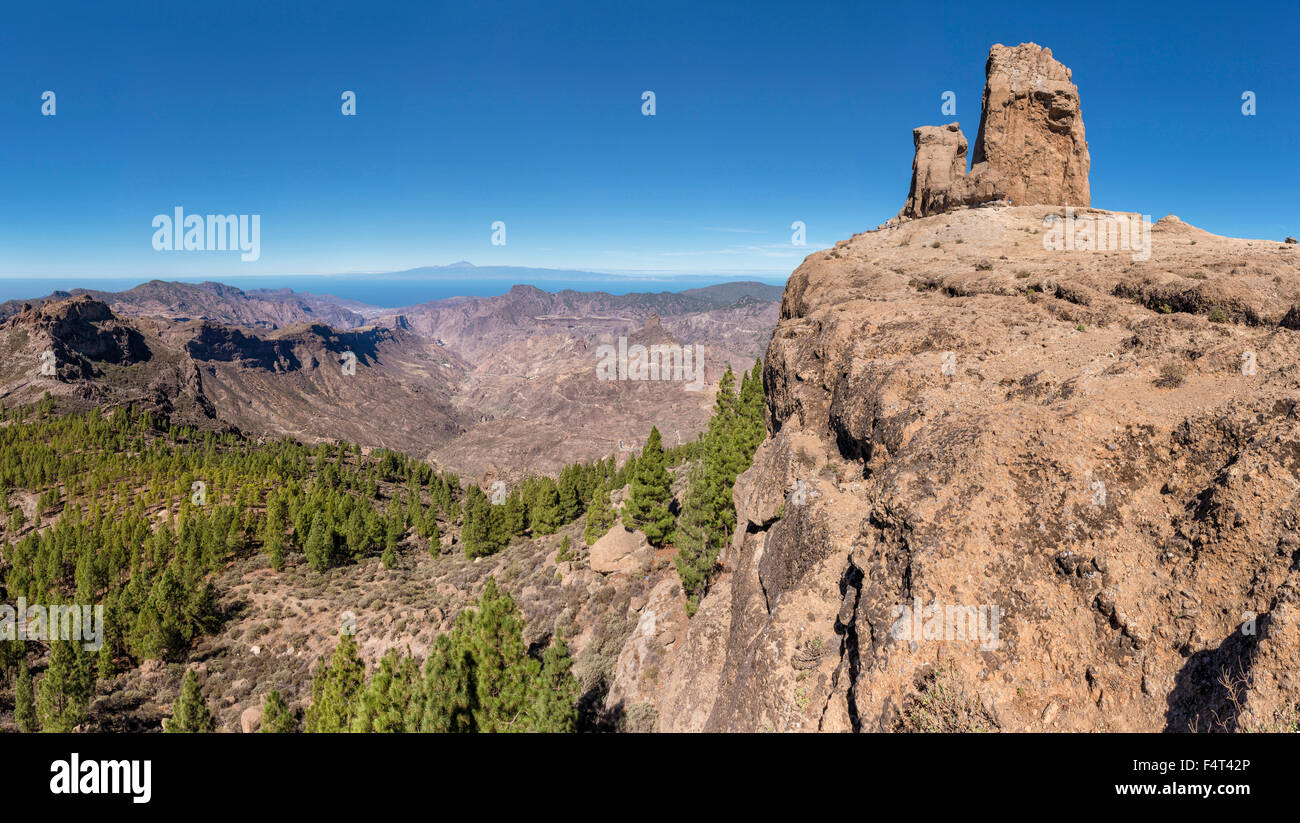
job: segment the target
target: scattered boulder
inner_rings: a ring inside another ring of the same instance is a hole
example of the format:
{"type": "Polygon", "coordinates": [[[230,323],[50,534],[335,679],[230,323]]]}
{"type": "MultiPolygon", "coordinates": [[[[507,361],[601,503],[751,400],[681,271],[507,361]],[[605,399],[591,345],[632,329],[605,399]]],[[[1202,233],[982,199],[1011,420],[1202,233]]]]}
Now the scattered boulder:
{"type": "Polygon", "coordinates": [[[244,710],[240,716],[240,727],[242,733],[253,733],[259,731],[263,713],[262,707],[252,706],[244,710]]]}
{"type": "Polygon", "coordinates": [[[617,524],[591,547],[589,560],[592,570],[606,574],[613,573],[629,574],[652,559],[653,551],[643,533],[630,531],[617,524]]]}

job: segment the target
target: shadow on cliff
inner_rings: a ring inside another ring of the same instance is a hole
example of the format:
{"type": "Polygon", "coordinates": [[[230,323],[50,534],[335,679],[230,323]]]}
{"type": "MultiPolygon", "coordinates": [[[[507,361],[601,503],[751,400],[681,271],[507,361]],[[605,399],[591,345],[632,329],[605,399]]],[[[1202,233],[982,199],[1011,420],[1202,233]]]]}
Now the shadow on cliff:
{"type": "Polygon", "coordinates": [[[1255,635],[1243,634],[1238,628],[1225,638],[1217,648],[1200,651],[1190,655],[1175,677],[1175,685],[1167,698],[1165,732],[1240,732],[1238,717],[1241,709],[1242,693],[1249,680],[1260,639],[1268,634],[1270,616],[1265,614],[1258,617],[1255,635]]]}

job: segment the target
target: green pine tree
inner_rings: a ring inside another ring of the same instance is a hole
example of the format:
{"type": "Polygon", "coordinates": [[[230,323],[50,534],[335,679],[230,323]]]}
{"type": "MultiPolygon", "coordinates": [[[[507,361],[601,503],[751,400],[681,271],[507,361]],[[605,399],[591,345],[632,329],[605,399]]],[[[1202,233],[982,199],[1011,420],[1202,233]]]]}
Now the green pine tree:
{"type": "Polygon", "coordinates": [[[580,467],[576,465],[570,465],[565,467],[560,474],[557,484],[557,507],[559,523],[564,524],[570,523],[580,515],[582,510],[578,474],[580,467]]]}
{"type": "MultiPolygon", "coordinates": [[[[407,731],[408,717],[413,723],[418,715],[410,709],[413,703],[423,704],[416,692],[421,685],[413,658],[401,656],[396,649],[390,649],[381,660],[379,668],[370,678],[356,700],[356,712],[350,726],[351,732],[364,733],[398,733],[407,731]]],[[[419,730],[412,726],[411,731],[419,730]]]]}
{"type": "Polygon", "coordinates": [[[467,558],[486,556],[495,552],[497,548],[492,531],[492,506],[478,485],[471,485],[466,495],[464,517],[461,538],[467,558]]]}
{"type": "Polygon", "coordinates": [[[429,541],[429,554],[436,557],[440,554],[441,535],[436,516],[436,507],[430,506],[427,511],[425,534],[429,541]]]}
{"type": "Polygon", "coordinates": [[[547,535],[554,534],[562,523],[559,490],[554,480],[548,477],[539,479],[536,489],[536,495],[529,513],[529,518],[534,535],[547,535]]]}
{"type": "Polygon", "coordinates": [[[606,534],[616,521],[617,517],[610,503],[610,490],[603,485],[597,489],[587,510],[586,523],[583,534],[584,541],[589,547],[606,534]]]}
{"type": "Polygon", "coordinates": [[[479,732],[498,732],[524,729],[516,726],[528,703],[530,682],[536,674],[537,663],[529,658],[522,637],[523,620],[518,608],[508,593],[499,590],[493,577],[489,577],[477,609],[462,612],[463,630],[469,651],[473,657],[475,697],[475,726],[479,732]]]}
{"type": "Polygon", "coordinates": [[[569,535],[565,535],[561,541],[557,551],[557,562],[565,562],[573,560],[574,556],[572,550],[572,542],[569,535]]]}
{"type": "Polygon", "coordinates": [[[733,376],[729,368],[720,382],[713,414],[700,444],[699,463],[691,472],[676,535],[677,554],[674,561],[687,596],[687,611],[693,614],[715,571],[718,554],[731,538],[737,522],[731,493],[737,478],[752,462],[755,451],[766,435],[761,363],[756,363],[751,371],[743,375],[738,397],[733,376]]]}
{"type": "Polygon", "coordinates": [[[333,564],[333,543],[332,536],[322,514],[318,512],[313,516],[307,539],[303,547],[309,566],[315,571],[322,572],[330,568],[333,564]]]}
{"type": "Polygon", "coordinates": [[[263,706],[263,712],[259,732],[279,734],[292,733],[297,731],[297,721],[292,711],[278,690],[271,690],[266,696],[263,706]]]}
{"type": "Polygon", "coordinates": [[[357,644],[352,634],[344,633],[329,662],[322,661],[313,680],[312,703],[305,716],[305,730],[310,733],[331,733],[348,731],[356,712],[356,699],[365,684],[365,668],[359,657],[357,644]]]}
{"type": "Polygon", "coordinates": [[[423,706],[420,718],[420,732],[463,733],[477,731],[475,720],[477,692],[473,683],[475,668],[472,654],[461,631],[450,634],[440,634],[434,641],[424,668],[423,706]]]}
{"type": "Polygon", "coordinates": [[[185,675],[180,695],[173,706],[172,717],[164,723],[164,731],[172,733],[207,733],[215,731],[215,721],[201,693],[194,670],[189,668],[185,675]]]}
{"type": "Polygon", "coordinates": [[[578,722],[577,700],[580,687],[571,672],[571,663],[566,642],[558,633],[543,655],[539,674],[530,681],[531,693],[529,700],[528,718],[530,731],[552,733],[568,733],[576,731],[578,722]]]}
{"type": "Polygon", "coordinates": [[[54,733],[70,733],[85,720],[94,681],[94,675],[88,657],[76,642],[65,640],[55,640],[50,643],[49,665],[39,684],[37,711],[39,725],[42,731],[54,733]]]}
{"type": "Polygon", "coordinates": [[[33,733],[39,730],[36,706],[30,669],[24,659],[20,659],[17,664],[17,674],[15,680],[15,701],[14,718],[19,731],[25,733],[33,733]]]}
{"type": "Polygon", "coordinates": [[[267,555],[274,570],[283,570],[286,553],[285,516],[284,506],[278,495],[272,497],[268,503],[265,520],[262,532],[263,550],[267,555]]]}
{"type": "Polygon", "coordinates": [[[511,537],[519,537],[525,535],[527,528],[527,510],[523,502],[522,495],[517,488],[509,494],[504,505],[503,515],[505,530],[511,537]]]}
{"type": "Polygon", "coordinates": [[[631,492],[623,511],[623,525],[630,530],[641,530],[652,545],[661,546],[670,536],[674,523],[674,518],[669,508],[672,497],[671,488],[671,476],[667,470],[661,437],[657,427],[652,427],[649,437],[637,460],[637,467],[631,482],[631,492]]]}

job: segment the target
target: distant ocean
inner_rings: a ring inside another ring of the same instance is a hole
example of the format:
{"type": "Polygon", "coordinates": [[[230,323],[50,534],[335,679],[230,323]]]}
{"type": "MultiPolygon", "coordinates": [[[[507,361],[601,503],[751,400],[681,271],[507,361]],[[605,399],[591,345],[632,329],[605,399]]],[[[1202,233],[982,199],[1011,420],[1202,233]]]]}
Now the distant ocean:
{"type": "MultiPolygon", "coordinates": [[[[503,294],[518,281],[493,278],[475,277],[471,268],[465,278],[386,278],[380,275],[274,276],[207,278],[179,277],[159,279],[198,283],[211,279],[246,291],[259,288],[285,289],[353,300],[384,308],[395,308],[456,296],[482,297],[503,294]]],[[[533,280],[530,284],[549,292],[571,289],[581,291],[604,291],[614,294],[637,292],[673,292],[727,282],[752,281],[783,285],[785,277],[746,276],[740,277],[684,275],[651,279],[624,277],[596,278],[577,280],[533,280]]],[[[0,278],[0,300],[41,298],[56,290],[71,291],[76,288],[117,292],[132,288],[153,278],[50,278],[0,278]]]]}

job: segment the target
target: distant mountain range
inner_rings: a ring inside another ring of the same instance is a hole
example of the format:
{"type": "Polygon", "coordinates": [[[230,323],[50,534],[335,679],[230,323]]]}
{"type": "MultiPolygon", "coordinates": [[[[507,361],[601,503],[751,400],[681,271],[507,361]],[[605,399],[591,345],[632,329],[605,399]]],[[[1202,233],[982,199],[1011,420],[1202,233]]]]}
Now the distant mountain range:
{"type": "MultiPolygon", "coordinates": [[[[16,315],[28,304],[35,306],[84,294],[107,304],[119,315],[168,317],[174,319],[201,319],[262,329],[274,329],[302,322],[320,322],[343,330],[357,327],[380,315],[411,314],[412,307],[386,309],[360,301],[282,288],[243,289],[217,282],[194,283],[154,280],[120,292],[81,288],[55,291],[41,297],[0,302],[0,321],[16,315]]],[[[564,289],[551,293],[534,286],[516,285],[510,291],[516,301],[525,293],[538,310],[547,313],[578,311],[634,311],[640,316],[721,308],[746,298],[763,302],[779,300],[783,287],[754,281],[738,281],[686,289],[681,291],[643,292],[615,295],[607,292],[564,289]]],[[[387,276],[420,279],[416,272],[459,271],[462,279],[466,269],[474,269],[476,279],[483,272],[551,272],[564,275],[556,270],[480,267],[463,262],[445,266],[414,269],[387,276]]],[[[416,304],[422,311],[474,301],[500,298],[456,297],[416,304]]]]}
{"type": "Polygon", "coordinates": [[[707,424],[717,382],[725,368],[748,369],[765,349],[777,319],[781,287],[755,282],[730,282],[672,292],[617,294],[569,289],[550,292],[532,285],[515,285],[504,294],[487,297],[451,297],[394,309],[287,289],[241,289],[217,282],[185,283],[154,280],[120,292],[80,289],[0,305],[0,399],[9,405],[33,402],[49,392],[76,407],[145,406],[192,424],[313,440],[342,438],[370,446],[397,448],[473,476],[555,471],[572,460],[599,458],[639,443],[656,424],[670,443],[689,440],[707,424]],[[631,343],[692,347],[703,366],[707,391],[689,391],[683,382],[606,382],[597,378],[598,349],[623,337],[631,343]],[[357,358],[355,375],[343,374],[339,364],[348,351],[357,358]],[[46,376],[37,370],[51,351],[58,373],[46,376]]]}
{"type": "Polygon", "coordinates": [[[376,274],[338,275],[352,277],[370,277],[386,279],[463,279],[468,275],[476,279],[505,280],[515,283],[578,282],[608,283],[622,281],[641,283],[648,281],[661,281],[667,286],[685,284],[697,285],[717,283],[720,279],[718,275],[695,274],[638,274],[634,275],[592,271],[535,267],[487,265],[482,266],[464,260],[445,265],[425,266],[391,272],[376,274]]]}

